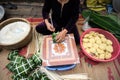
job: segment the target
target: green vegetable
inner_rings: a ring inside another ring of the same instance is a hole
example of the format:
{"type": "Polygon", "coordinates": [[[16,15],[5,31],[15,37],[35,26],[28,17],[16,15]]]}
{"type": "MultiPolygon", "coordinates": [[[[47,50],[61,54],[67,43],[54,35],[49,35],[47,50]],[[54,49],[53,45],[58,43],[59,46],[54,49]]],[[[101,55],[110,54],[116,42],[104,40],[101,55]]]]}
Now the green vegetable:
{"type": "Polygon", "coordinates": [[[55,33],[56,32],[53,32],[52,37],[53,42],[56,43],[56,37],[59,32],[55,33]]]}
{"type": "Polygon", "coordinates": [[[109,14],[107,15],[103,15],[97,12],[90,10],[85,10],[82,12],[82,16],[85,18],[87,18],[89,16],[90,17],[89,22],[90,23],[92,23],[96,25],[97,26],[93,26],[96,27],[101,28],[106,30],[110,32],[120,41],[120,22],[119,24],[120,20],[119,18],[115,17],[115,15],[109,15],[109,14]]]}
{"type": "Polygon", "coordinates": [[[36,69],[42,65],[42,60],[40,59],[38,54],[37,53],[32,56],[31,58],[27,58],[27,59],[19,55],[19,51],[17,50],[13,50],[15,51],[11,51],[8,55],[8,59],[10,60],[10,63],[6,65],[6,68],[13,73],[12,79],[15,80],[50,80],[46,74],[39,69],[41,68],[38,69],[36,69]]]}

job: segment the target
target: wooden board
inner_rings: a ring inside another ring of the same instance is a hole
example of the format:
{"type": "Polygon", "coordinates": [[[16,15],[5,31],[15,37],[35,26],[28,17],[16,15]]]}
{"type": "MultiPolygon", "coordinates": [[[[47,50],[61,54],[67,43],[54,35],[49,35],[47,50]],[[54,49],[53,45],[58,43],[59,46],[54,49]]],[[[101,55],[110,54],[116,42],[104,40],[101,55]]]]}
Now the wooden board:
{"type": "Polygon", "coordinates": [[[43,61],[43,66],[51,66],[64,65],[71,64],[75,64],[79,63],[79,60],[77,48],[75,42],[75,40],[73,34],[67,34],[64,41],[60,43],[54,43],[52,39],[52,37],[53,36],[49,35],[44,36],[42,47],[42,54],[43,56],[42,55],[43,61]]]}

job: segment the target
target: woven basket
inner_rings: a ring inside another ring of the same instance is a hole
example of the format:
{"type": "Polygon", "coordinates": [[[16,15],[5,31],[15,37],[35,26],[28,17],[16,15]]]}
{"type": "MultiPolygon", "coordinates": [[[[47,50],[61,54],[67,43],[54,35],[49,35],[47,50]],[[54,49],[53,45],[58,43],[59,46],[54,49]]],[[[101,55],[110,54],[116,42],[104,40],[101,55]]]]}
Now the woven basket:
{"type": "Polygon", "coordinates": [[[1,23],[0,24],[0,30],[5,26],[8,24],[18,21],[22,21],[28,23],[30,26],[30,30],[27,36],[25,37],[24,38],[24,39],[16,43],[8,45],[4,44],[1,44],[0,42],[0,47],[7,49],[18,49],[23,47],[27,45],[32,39],[32,28],[28,20],[27,20],[23,18],[12,18],[8,19],[4,21],[1,23]]]}

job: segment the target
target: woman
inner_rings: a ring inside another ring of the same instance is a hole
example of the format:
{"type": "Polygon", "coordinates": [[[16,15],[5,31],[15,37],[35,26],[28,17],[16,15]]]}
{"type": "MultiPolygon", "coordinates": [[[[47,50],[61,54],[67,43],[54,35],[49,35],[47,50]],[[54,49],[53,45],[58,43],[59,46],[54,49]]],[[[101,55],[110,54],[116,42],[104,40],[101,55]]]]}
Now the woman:
{"type": "Polygon", "coordinates": [[[45,0],[45,2],[42,10],[42,14],[43,16],[44,22],[43,22],[36,26],[36,31],[43,34],[44,35],[48,35],[53,33],[54,32],[58,32],[59,30],[59,34],[56,37],[57,42],[60,42],[64,40],[65,39],[65,35],[68,33],[73,33],[75,38],[76,43],[79,44],[80,39],[79,38],[79,34],[77,28],[75,24],[78,19],[79,15],[79,8],[80,0],[45,0]]]}

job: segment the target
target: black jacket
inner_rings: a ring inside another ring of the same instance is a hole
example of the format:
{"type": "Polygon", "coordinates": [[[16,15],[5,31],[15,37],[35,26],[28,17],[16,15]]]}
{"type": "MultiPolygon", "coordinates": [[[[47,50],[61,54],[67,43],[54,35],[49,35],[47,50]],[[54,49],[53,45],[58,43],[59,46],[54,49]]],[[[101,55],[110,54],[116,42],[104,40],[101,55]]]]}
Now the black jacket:
{"type": "Polygon", "coordinates": [[[45,0],[45,1],[42,11],[43,18],[46,19],[47,18],[48,20],[49,16],[50,10],[52,11],[52,17],[53,23],[57,25],[62,28],[63,27],[67,29],[68,31],[72,29],[78,19],[79,15],[79,10],[80,0],[69,0],[69,2],[65,4],[63,8],[62,9],[62,5],[57,1],[59,0],[45,0]]]}

